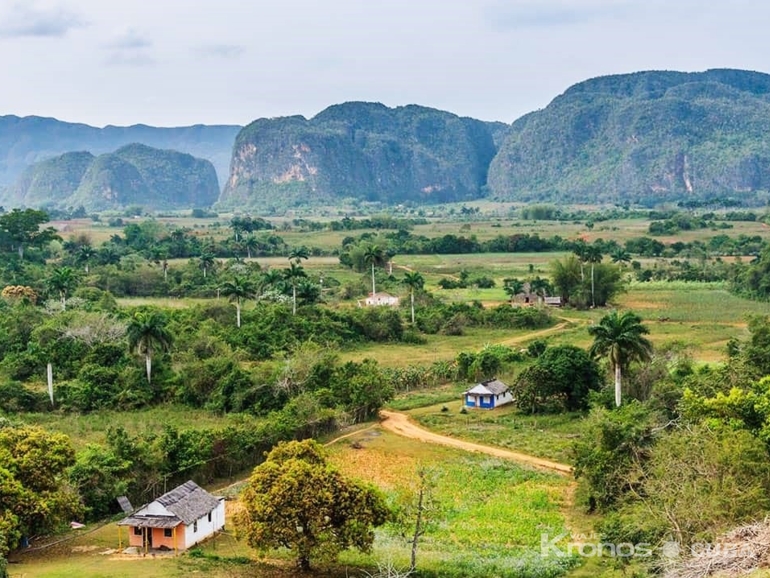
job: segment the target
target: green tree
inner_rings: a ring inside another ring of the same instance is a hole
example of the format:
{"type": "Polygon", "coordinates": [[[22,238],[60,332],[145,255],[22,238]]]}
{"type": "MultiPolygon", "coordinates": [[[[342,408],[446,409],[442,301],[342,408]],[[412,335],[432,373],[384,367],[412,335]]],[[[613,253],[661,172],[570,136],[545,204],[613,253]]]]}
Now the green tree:
{"type": "Polygon", "coordinates": [[[63,434],[48,432],[40,427],[0,427],[0,559],[17,546],[21,536],[33,536],[50,532],[66,521],[82,513],[79,499],[66,482],[65,471],[74,464],[75,453],[69,438],[63,434]]]}
{"type": "Polygon", "coordinates": [[[503,288],[508,297],[512,303],[516,296],[520,294],[524,291],[524,282],[517,278],[505,278],[503,288]]]}
{"type": "Polygon", "coordinates": [[[295,262],[296,264],[300,264],[302,260],[306,260],[309,259],[309,252],[306,246],[302,246],[300,247],[296,247],[291,250],[289,254],[289,260],[295,262]]]}
{"type": "Polygon", "coordinates": [[[252,252],[257,250],[259,247],[259,240],[255,235],[251,234],[244,238],[242,243],[247,252],[247,258],[250,259],[252,258],[252,252]]]}
{"type": "Polygon", "coordinates": [[[594,244],[586,247],[584,254],[585,261],[591,264],[591,286],[592,308],[596,308],[595,289],[595,264],[602,262],[603,256],[601,248],[598,245],[594,244]]]}
{"type": "Polygon", "coordinates": [[[216,264],[216,260],[214,254],[205,250],[199,257],[199,266],[202,270],[204,279],[207,278],[207,273],[214,268],[216,264]]]}
{"type": "Polygon", "coordinates": [[[64,266],[53,269],[47,281],[47,285],[49,290],[58,294],[63,310],[66,310],[66,304],[67,294],[72,292],[77,286],[78,280],[76,273],[71,267],[64,266]]]}
{"type": "Polygon", "coordinates": [[[374,538],[373,528],[384,524],[390,515],[384,500],[376,490],[347,479],[326,462],[323,446],[312,440],[279,443],[268,455],[266,461],[255,469],[241,495],[244,510],[236,516],[235,525],[251,546],[263,551],[275,548],[286,548],[295,552],[298,568],[308,572],[314,559],[334,560],[341,550],[353,547],[365,552],[370,551],[374,538]]]}
{"type": "Polygon", "coordinates": [[[236,277],[229,281],[225,282],[221,289],[221,293],[228,298],[230,302],[234,302],[236,306],[236,317],[237,327],[241,328],[241,301],[246,299],[253,298],[255,294],[253,284],[248,280],[240,277],[236,277]]]}
{"type": "Polygon", "coordinates": [[[624,249],[619,247],[614,251],[610,255],[612,262],[616,264],[626,264],[631,262],[631,255],[628,251],[624,249]]]}
{"type": "Polygon", "coordinates": [[[89,245],[81,245],[78,250],[75,257],[78,263],[83,265],[86,276],[90,271],[90,262],[96,257],[97,253],[93,247],[89,245]]]}
{"type": "Polygon", "coordinates": [[[385,254],[382,248],[375,244],[373,244],[366,247],[363,255],[365,263],[371,266],[372,290],[372,294],[376,294],[375,277],[375,266],[382,266],[385,261],[385,254]]]}
{"type": "Polygon", "coordinates": [[[620,315],[617,311],[613,311],[602,318],[598,324],[590,326],[588,330],[594,341],[590,349],[590,354],[595,357],[607,356],[614,374],[615,388],[615,402],[617,407],[621,406],[622,386],[622,374],[634,360],[645,361],[650,359],[652,352],[652,344],[643,336],[650,333],[639,316],[629,310],[620,315]]]}
{"type": "Polygon", "coordinates": [[[292,285],[292,311],[293,315],[296,315],[297,292],[297,284],[299,280],[308,277],[302,266],[295,263],[296,262],[291,262],[289,268],[283,270],[283,277],[292,285]]]}
{"type": "Polygon", "coordinates": [[[173,343],[173,336],[167,327],[166,317],[160,312],[155,310],[136,311],[129,321],[127,331],[130,349],[145,357],[147,381],[151,384],[152,362],[153,353],[168,351],[173,343]]]}
{"type": "Polygon", "coordinates": [[[405,273],[403,282],[410,290],[411,321],[413,327],[415,324],[415,310],[414,299],[415,291],[423,289],[424,283],[424,279],[420,273],[415,271],[409,271],[405,273]]]}
{"type": "Polygon", "coordinates": [[[24,256],[24,250],[26,246],[36,246],[40,247],[60,237],[51,226],[40,231],[40,225],[49,221],[49,216],[45,211],[30,209],[14,209],[10,212],[0,215],[0,238],[6,237],[17,251],[20,261],[24,256]]]}
{"type": "Polygon", "coordinates": [[[582,281],[582,263],[573,255],[568,255],[562,260],[554,260],[550,265],[552,281],[561,298],[563,303],[569,303],[571,298],[580,288],[582,281]]]}

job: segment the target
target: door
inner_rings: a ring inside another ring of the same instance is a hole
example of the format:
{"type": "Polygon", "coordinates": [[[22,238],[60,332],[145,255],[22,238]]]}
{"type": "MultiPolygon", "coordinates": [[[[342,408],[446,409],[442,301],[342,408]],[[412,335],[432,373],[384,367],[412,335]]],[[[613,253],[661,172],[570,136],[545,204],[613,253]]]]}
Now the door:
{"type": "Polygon", "coordinates": [[[152,541],[153,535],[153,528],[146,528],[146,533],[147,545],[148,549],[153,547],[153,539],[152,541]]]}

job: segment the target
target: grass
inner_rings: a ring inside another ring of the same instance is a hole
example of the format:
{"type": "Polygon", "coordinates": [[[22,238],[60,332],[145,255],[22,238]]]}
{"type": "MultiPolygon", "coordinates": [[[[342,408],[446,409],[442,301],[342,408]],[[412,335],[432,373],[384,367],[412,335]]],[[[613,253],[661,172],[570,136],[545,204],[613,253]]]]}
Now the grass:
{"type": "Polygon", "coordinates": [[[104,443],[107,429],[111,427],[123,427],[131,434],[149,431],[160,433],[166,424],[182,428],[189,427],[201,428],[222,426],[236,417],[223,416],[210,412],[177,405],[164,405],[129,412],[104,410],[87,414],[35,413],[17,414],[18,419],[28,424],[38,425],[47,429],[62,432],[70,437],[76,450],[83,449],[88,443],[104,443]]]}
{"type": "MultiPolygon", "coordinates": [[[[331,448],[331,459],[344,473],[378,485],[392,499],[414,489],[418,467],[428,467],[436,476],[435,495],[443,513],[423,540],[418,553],[418,566],[423,576],[536,576],[557,575],[575,563],[571,560],[540,559],[539,552],[541,532],[557,535],[565,531],[563,509],[565,494],[570,482],[564,478],[523,468],[509,462],[422,443],[377,430],[370,430],[331,448]]],[[[408,544],[391,530],[377,532],[374,552],[378,559],[391,561],[401,568],[408,565],[408,544]]],[[[371,558],[347,553],[342,559],[360,564],[372,563],[371,558]]]]}
{"type": "Polygon", "coordinates": [[[460,413],[462,402],[459,395],[450,402],[443,402],[435,405],[413,409],[408,412],[415,420],[425,427],[435,432],[480,443],[506,448],[567,464],[571,463],[571,447],[579,434],[583,415],[578,413],[570,414],[540,415],[530,416],[521,414],[516,408],[510,405],[491,411],[469,411],[465,414],[460,413]],[[447,407],[449,411],[442,411],[442,407],[447,407]]]}

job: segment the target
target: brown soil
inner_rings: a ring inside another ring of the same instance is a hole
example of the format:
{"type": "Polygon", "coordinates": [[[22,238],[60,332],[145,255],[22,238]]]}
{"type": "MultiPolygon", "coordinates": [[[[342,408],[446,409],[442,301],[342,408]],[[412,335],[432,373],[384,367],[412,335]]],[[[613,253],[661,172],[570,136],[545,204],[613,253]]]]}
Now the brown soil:
{"type": "Polygon", "coordinates": [[[518,452],[461,440],[438,434],[429,431],[416,424],[405,414],[398,412],[386,410],[381,410],[380,415],[383,420],[381,424],[384,429],[405,437],[429,443],[433,443],[467,451],[487,454],[496,457],[513,461],[564,475],[569,475],[573,472],[570,466],[518,452]]]}

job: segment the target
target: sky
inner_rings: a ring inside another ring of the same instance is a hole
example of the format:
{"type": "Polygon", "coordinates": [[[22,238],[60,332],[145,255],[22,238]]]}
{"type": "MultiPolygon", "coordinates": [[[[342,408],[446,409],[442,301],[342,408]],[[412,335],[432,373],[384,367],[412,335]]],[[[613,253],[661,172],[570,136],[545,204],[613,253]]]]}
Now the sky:
{"type": "Polygon", "coordinates": [[[543,107],[574,83],[597,76],[653,69],[695,71],[711,68],[738,68],[770,72],[770,3],[749,0],[0,0],[0,114],[39,115],[100,126],[142,123],[160,126],[203,124],[245,124],[257,118],[299,114],[310,117],[332,104],[353,100],[376,101],[391,106],[419,104],[485,120],[511,122],[523,114],[543,107]]]}

